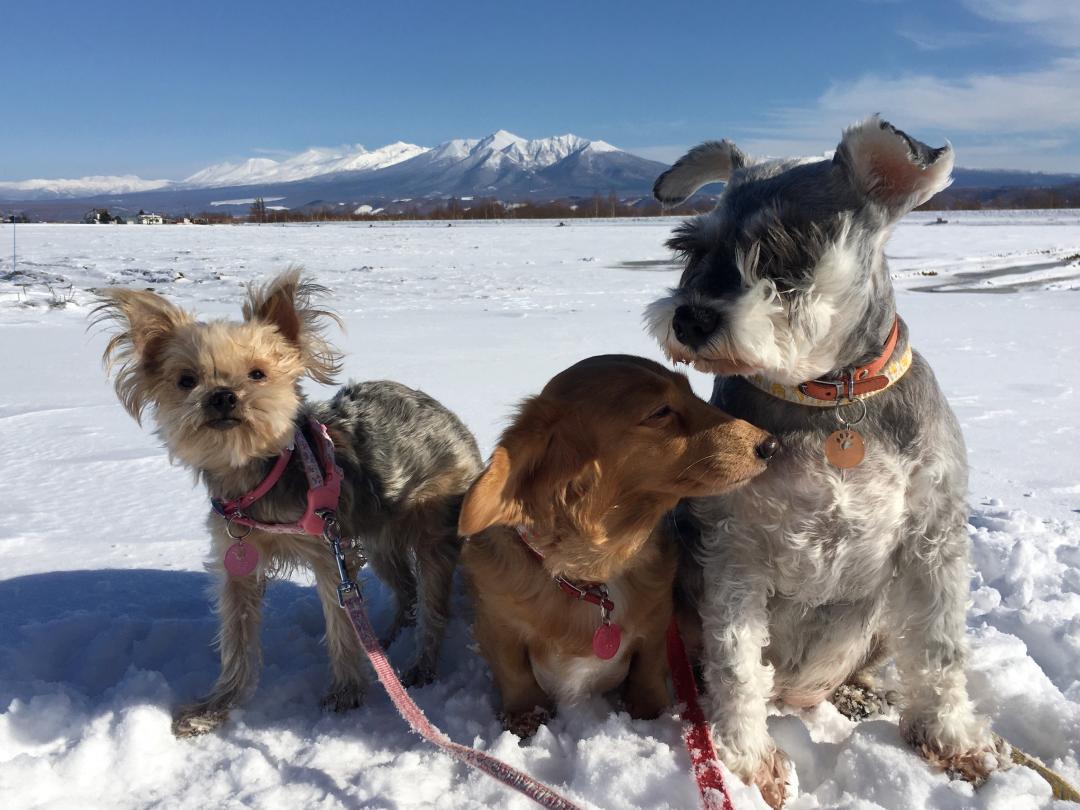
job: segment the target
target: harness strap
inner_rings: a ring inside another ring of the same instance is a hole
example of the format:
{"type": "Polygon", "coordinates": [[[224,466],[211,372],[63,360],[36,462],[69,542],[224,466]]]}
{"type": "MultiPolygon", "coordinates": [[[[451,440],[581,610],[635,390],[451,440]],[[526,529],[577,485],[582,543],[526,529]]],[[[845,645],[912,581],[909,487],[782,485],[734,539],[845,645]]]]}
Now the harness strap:
{"type": "Polygon", "coordinates": [[[685,706],[680,715],[686,725],[683,735],[684,741],[690,756],[693,774],[699,790],[704,810],[735,810],[726,787],[720,762],[711,737],[710,729],[698,700],[697,686],[675,617],[673,616],[669,625],[666,638],[666,648],[669,668],[677,700],[685,706]]]}
{"type": "Polygon", "coordinates": [[[344,595],[343,602],[352,626],[382,685],[399,713],[416,733],[452,757],[494,778],[506,786],[523,794],[541,806],[553,810],[580,810],[579,806],[562,796],[551,788],[490,754],[454,742],[432,723],[410,697],[395,673],[364,610],[358,591],[354,590],[344,595]]]}
{"type": "Polygon", "coordinates": [[[273,534],[293,534],[322,535],[326,526],[320,512],[338,509],[343,472],[335,461],[334,446],[325,426],[312,418],[309,423],[312,436],[316,443],[317,458],[302,429],[297,429],[293,444],[284,450],[265,479],[252,490],[236,499],[226,502],[216,499],[211,500],[212,508],[229,523],[273,534]],[[306,509],[300,519],[291,523],[265,523],[246,516],[243,511],[268,493],[281,478],[296,448],[298,452],[308,485],[306,509]]]}
{"type": "Polygon", "coordinates": [[[211,501],[214,509],[224,516],[238,513],[263,497],[269,492],[282,476],[294,452],[295,438],[294,443],[285,448],[276,460],[272,468],[265,478],[253,489],[237,498],[229,501],[221,501],[215,498],[211,501]]]}

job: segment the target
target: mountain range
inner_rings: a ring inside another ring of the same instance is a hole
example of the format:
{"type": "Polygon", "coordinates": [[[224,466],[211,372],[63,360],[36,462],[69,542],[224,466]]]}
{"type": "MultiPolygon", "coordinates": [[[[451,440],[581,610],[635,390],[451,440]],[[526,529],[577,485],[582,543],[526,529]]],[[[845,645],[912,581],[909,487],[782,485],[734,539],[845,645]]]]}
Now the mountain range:
{"type": "Polygon", "coordinates": [[[481,139],[455,139],[431,148],[398,142],[370,151],[360,146],[338,149],[311,149],[283,160],[260,158],[211,165],[181,180],[144,180],[134,176],[0,182],[0,200],[19,203],[33,215],[72,219],[91,207],[106,207],[115,213],[142,209],[174,213],[210,210],[245,212],[255,197],[262,197],[270,207],[289,208],[372,205],[440,200],[451,197],[496,197],[503,200],[548,199],[611,194],[646,194],[665,164],[635,156],[600,140],[589,140],[572,134],[529,140],[501,130],[481,139]]]}
{"type": "MultiPolygon", "coordinates": [[[[255,198],[262,197],[271,208],[356,207],[363,205],[375,208],[428,204],[451,197],[494,197],[504,201],[544,200],[614,194],[622,198],[649,196],[654,179],[668,166],[640,157],[600,140],[589,140],[572,134],[529,140],[501,129],[481,139],[455,139],[430,148],[399,141],[371,151],[359,145],[336,149],[314,148],[280,160],[263,157],[208,166],[181,180],[150,180],[134,176],[94,176],[79,179],[0,181],[0,209],[17,207],[37,219],[79,219],[88,208],[103,207],[115,213],[129,213],[142,209],[174,214],[212,210],[244,214],[255,198]]],[[[953,188],[1024,188],[1049,187],[1080,180],[1080,175],[1056,175],[1016,171],[955,169],[953,188]]]]}

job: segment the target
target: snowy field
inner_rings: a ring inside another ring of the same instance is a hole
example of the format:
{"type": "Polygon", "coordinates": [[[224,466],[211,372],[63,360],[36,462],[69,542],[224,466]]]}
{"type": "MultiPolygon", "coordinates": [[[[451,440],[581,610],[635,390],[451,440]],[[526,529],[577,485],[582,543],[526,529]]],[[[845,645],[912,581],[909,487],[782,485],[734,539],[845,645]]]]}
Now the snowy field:
{"type": "MultiPolygon", "coordinates": [[[[183,305],[210,314],[236,314],[242,285],[300,262],[335,292],[334,305],[346,321],[347,374],[355,379],[392,378],[426,390],[460,414],[489,453],[512,405],[570,363],[590,354],[627,351],[661,359],[641,328],[642,307],[678,277],[664,244],[672,220],[577,223],[405,224],[263,227],[17,226],[17,266],[11,267],[12,225],[0,226],[0,792],[2,808],[526,808],[528,801],[453,763],[410,734],[377,686],[361,710],[340,717],[319,711],[326,673],[320,606],[304,579],[273,584],[264,628],[265,666],[260,690],[219,735],[177,742],[169,732],[171,706],[202,694],[217,673],[211,641],[216,625],[205,595],[205,496],[184,470],[170,466],[158,441],[124,414],[99,366],[104,337],[85,330],[92,288],[118,284],[158,290],[183,305]]],[[[972,696],[1005,737],[1080,784],[1080,243],[1080,212],[979,214],[911,215],[888,244],[902,314],[956,409],[969,442],[971,470],[972,605],[969,616],[972,696]]],[[[455,740],[487,749],[594,808],[693,808],[698,803],[675,717],[633,722],[601,698],[562,713],[524,747],[498,727],[490,677],[470,644],[460,587],[438,682],[412,693],[424,711],[455,740]]],[[[827,704],[810,711],[774,714],[769,727],[795,762],[801,791],[790,808],[914,808],[1019,810],[1056,807],[1046,783],[1024,768],[995,775],[979,792],[931,771],[900,742],[894,718],[851,724],[827,704]]],[[[369,577],[365,587],[377,624],[387,622],[386,593],[369,577]]],[[[737,808],[764,807],[756,793],[734,784],[737,808]]],[[[410,659],[408,635],[390,650],[395,662],[410,659]]],[[[709,380],[693,372],[695,389],[707,395],[709,380]]]]}

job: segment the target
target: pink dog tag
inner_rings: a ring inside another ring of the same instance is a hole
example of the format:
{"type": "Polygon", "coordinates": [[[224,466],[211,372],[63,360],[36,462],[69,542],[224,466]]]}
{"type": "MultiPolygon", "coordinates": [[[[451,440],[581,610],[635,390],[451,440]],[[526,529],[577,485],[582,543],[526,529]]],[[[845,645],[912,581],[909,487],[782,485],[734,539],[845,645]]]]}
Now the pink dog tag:
{"type": "Polygon", "coordinates": [[[224,566],[229,575],[235,577],[243,577],[252,573],[258,565],[259,557],[257,549],[240,541],[231,545],[226,551],[224,557],[224,566]]]}
{"type": "Polygon", "coordinates": [[[621,628],[616,624],[604,622],[595,632],[592,641],[592,647],[595,655],[600,659],[609,660],[617,654],[621,644],[621,628]]]}

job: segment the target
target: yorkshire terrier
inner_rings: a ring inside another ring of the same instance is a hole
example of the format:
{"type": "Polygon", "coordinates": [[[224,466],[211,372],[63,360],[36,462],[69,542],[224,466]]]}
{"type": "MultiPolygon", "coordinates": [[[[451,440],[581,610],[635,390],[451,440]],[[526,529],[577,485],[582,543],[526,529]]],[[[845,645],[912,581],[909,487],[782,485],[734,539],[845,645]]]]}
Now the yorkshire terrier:
{"type": "MultiPolygon", "coordinates": [[[[396,613],[384,643],[389,645],[403,628],[418,620],[417,658],[404,680],[414,686],[432,680],[448,616],[452,578],[461,547],[456,523],[464,494],[483,466],[474,438],[456,416],[425,393],[388,381],[349,383],[327,402],[308,402],[301,390],[302,377],[330,385],[341,368],[341,356],[323,332],[337,317],[312,303],[327,292],[291,269],[264,286],[249,288],[242,321],[200,321],[154,292],[118,289],[103,292],[94,320],[117,325],[103,356],[121,402],[138,422],[148,407],[172,458],[191,468],[216,500],[228,502],[260,484],[300,431],[322,432],[315,424],[324,424],[343,474],[337,518],[342,538],[362,552],[395,595],[396,613]]],[[[341,712],[358,706],[370,676],[359,642],[337,600],[338,573],[333,555],[322,536],[252,530],[239,541],[254,569],[239,577],[224,559],[245,531],[212,510],[207,521],[213,541],[209,568],[216,576],[222,670],[208,697],[176,710],[172,732],[181,738],[210,732],[227,720],[228,710],[249,694],[258,679],[260,610],[268,577],[303,566],[312,569],[325,618],[333,683],[322,705],[341,712]]],[[[300,458],[293,456],[280,479],[264,496],[243,510],[246,518],[266,524],[295,522],[305,511],[309,484],[300,458]]],[[[349,553],[352,572],[359,561],[356,551],[349,553]]]]}

